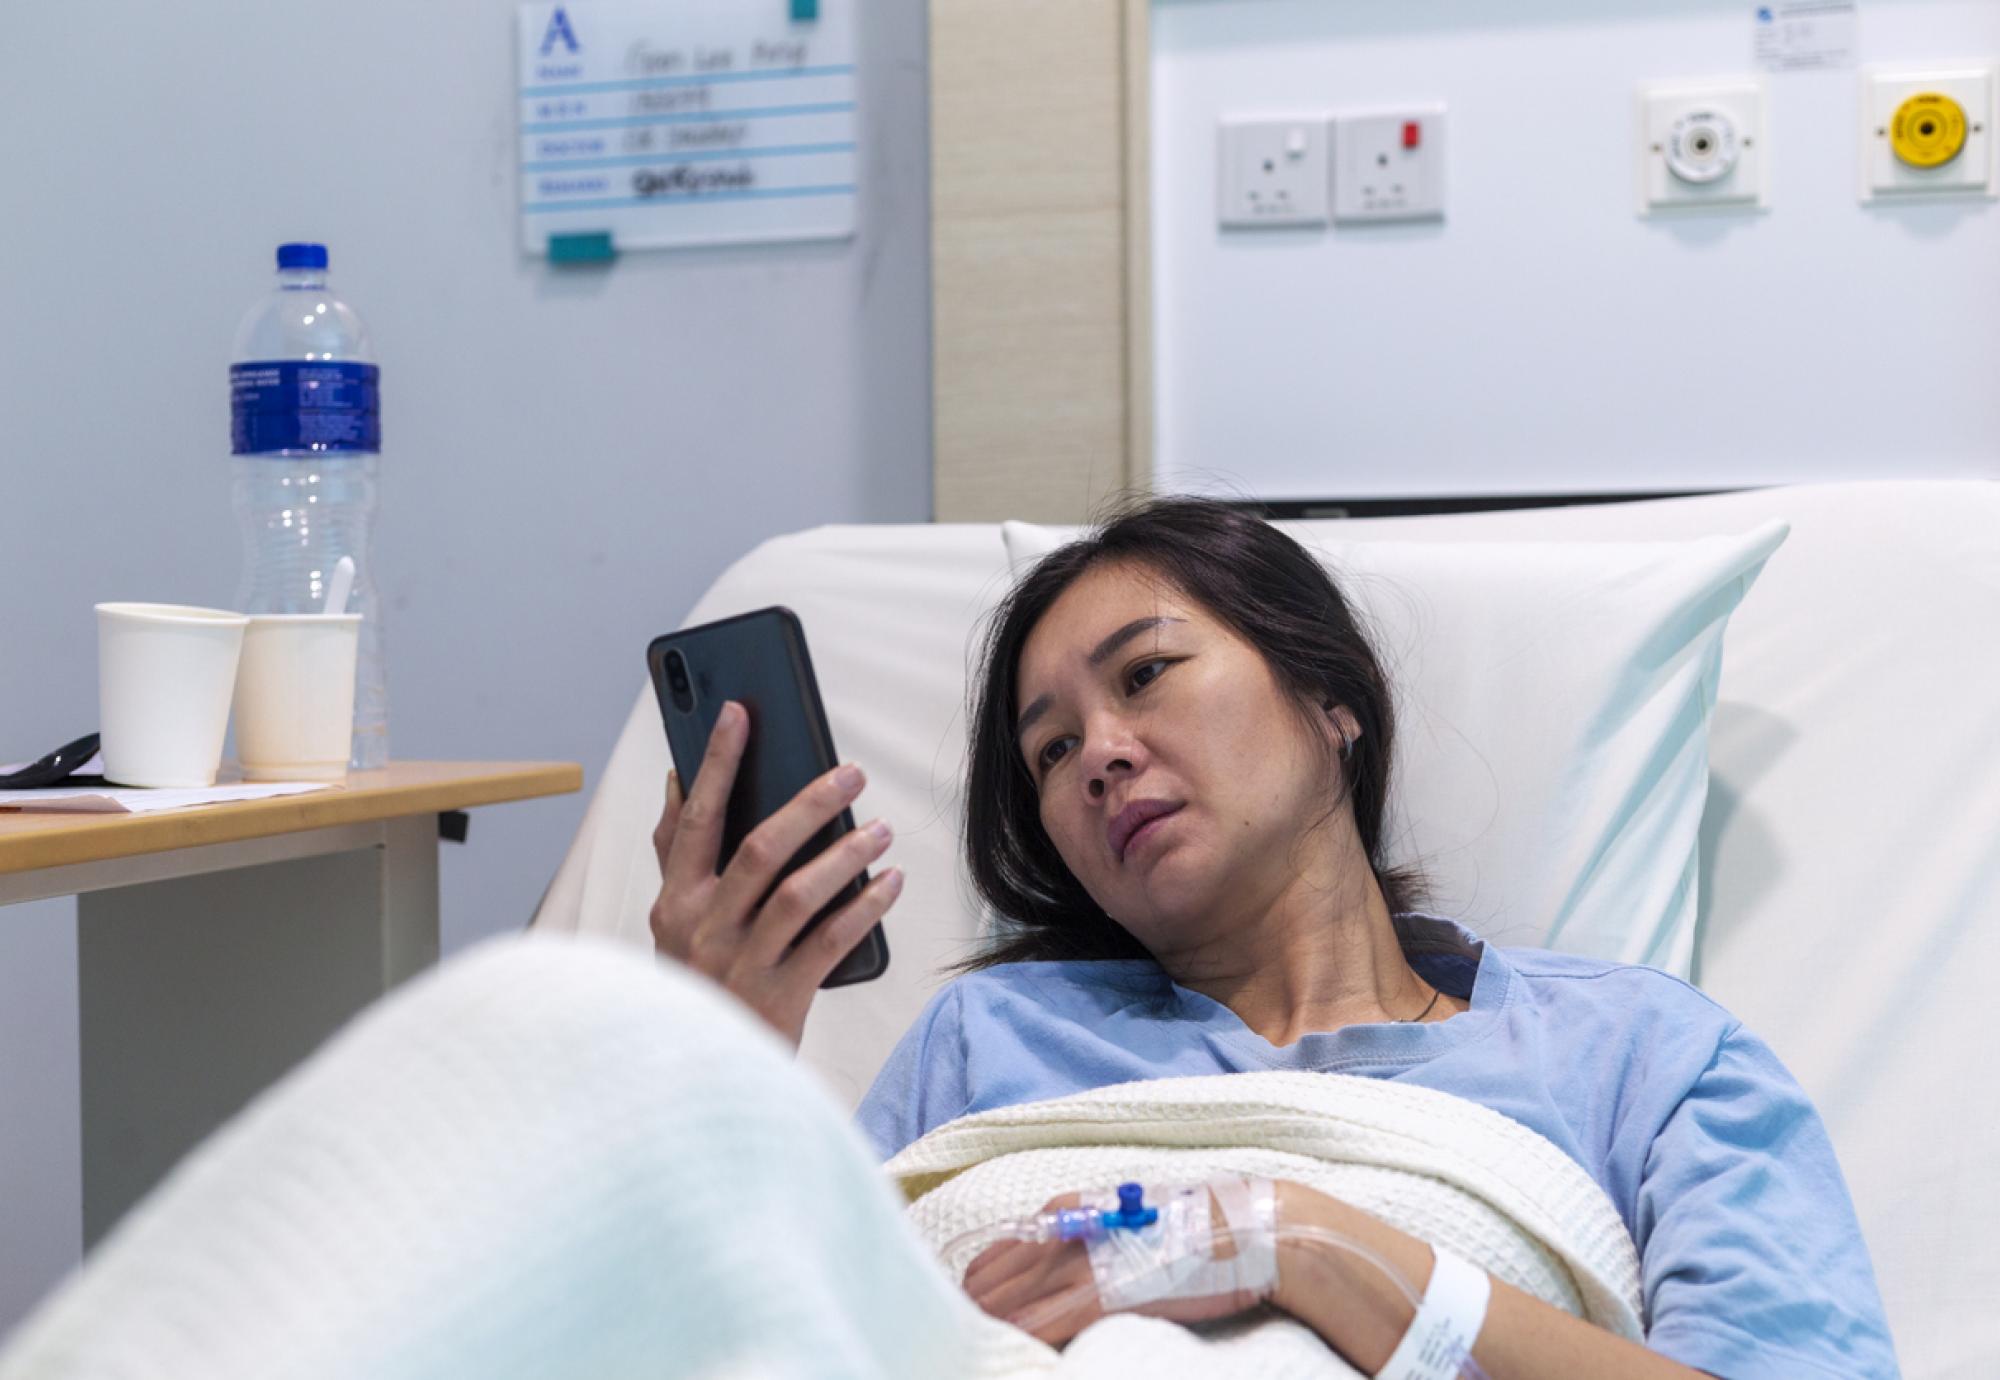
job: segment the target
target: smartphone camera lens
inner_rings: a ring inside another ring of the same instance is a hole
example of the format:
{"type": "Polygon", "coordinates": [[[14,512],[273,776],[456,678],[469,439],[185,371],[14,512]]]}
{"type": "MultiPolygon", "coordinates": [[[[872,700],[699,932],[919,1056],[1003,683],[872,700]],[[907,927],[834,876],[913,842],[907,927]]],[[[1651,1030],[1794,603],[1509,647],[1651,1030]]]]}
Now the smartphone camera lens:
{"type": "Polygon", "coordinates": [[[685,713],[693,710],[693,699],[685,659],[679,651],[669,651],[664,659],[670,690],[677,708],[685,713]]]}

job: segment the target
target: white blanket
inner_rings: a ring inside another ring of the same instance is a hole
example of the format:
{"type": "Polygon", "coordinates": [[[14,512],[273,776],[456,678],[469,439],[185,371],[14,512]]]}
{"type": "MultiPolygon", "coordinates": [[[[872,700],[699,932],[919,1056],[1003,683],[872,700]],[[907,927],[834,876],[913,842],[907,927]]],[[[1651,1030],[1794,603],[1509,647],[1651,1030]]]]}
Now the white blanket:
{"type": "MultiPolygon", "coordinates": [[[[1342,1075],[1268,1072],[1138,1082],[967,1116],[938,1128],[901,1152],[885,1167],[914,1202],[910,1217],[935,1252],[977,1225],[1036,1212],[1055,1194],[1122,1182],[1189,1182],[1223,1172],[1292,1180],[1342,1199],[1475,1262],[1501,1280],[1632,1340],[1642,1340],[1638,1261],[1631,1241],[1609,1199],[1580,1166],[1540,1135],[1489,1109],[1427,1088],[1342,1075]]],[[[995,1375],[1252,1377],[1357,1375],[1312,1333],[1286,1316],[1266,1312],[1231,1324],[1198,1329],[1132,1315],[1108,1317],[1082,1332],[1064,1352],[1028,1356],[1011,1344],[982,1359],[978,1373],[995,1375]]],[[[976,1246],[943,1263],[958,1279],[976,1246]]]]}
{"type": "Polygon", "coordinates": [[[964,1376],[1348,1375],[1333,1354],[1301,1326],[1271,1315],[1197,1332],[1130,1315],[1099,1321],[1062,1353],[977,1310],[931,1255],[935,1245],[978,1220],[1037,1209],[1053,1193],[1131,1178],[1200,1177],[1219,1168],[1265,1173],[1322,1187],[1452,1248],[1511,1282],[1633,1337],[1637,1264],[1607,1201],[1554,1147],[1493,1113],[1423,1090],[1322,1075],[1265,1074],[1132,1085],[960,1119],[913,1144],[889,1166],[904,1190],[929,1188],[909,1210],[839,1105],[743,1007],[684,970],[606,941],[535,937],[487,942],[380,1002],[192,1155],[0,1349],[0,1380],[325,1378],[526,1380],[549,1375],[717,1380],[944,1380],[964,1376]]]}
{"type": "Polygon", "coordinates": [[[0,1380],[545,1380],[935,1380],[964,1374],[966,1344],[988,1321],[940,1272],[904,1219],[900,1200],[846,1114],[767,1029],[711,984],[625,945],[563,937],[518,937],[484,943],[379,1002],[201,1147],[128,1217],[0,1350],[0,1380]]]}

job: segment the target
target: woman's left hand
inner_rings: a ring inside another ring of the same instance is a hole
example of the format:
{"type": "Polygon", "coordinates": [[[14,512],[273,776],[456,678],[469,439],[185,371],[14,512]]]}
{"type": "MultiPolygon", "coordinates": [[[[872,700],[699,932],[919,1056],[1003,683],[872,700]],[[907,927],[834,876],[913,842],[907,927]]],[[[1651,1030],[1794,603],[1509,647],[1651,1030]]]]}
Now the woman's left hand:
{"type": "MultiPolygon", "coordinates": [[[[1090,1324],[1105,1316],[1085,1243],[1079,1240],[1042,1243],[1007,1241],[994,1244],[973,1260],[964,1278],[964,1289],[984,1312],[1022,1328],[1051,1346],[1061,1347],[1090,1324]]],[[[1245,1290],[1232,1294],[1204,1298],[1159,1300],[1126,1311],[1188,1323],[1228,1317],[1259,1305],[1261,1299],[1245,1290]]],[[[1051,1199],[1043,1208],[1044,1212],[1079,1206],[1083,1195],[1071,1192],[1051,1199]]],[[[1227,1240],[1218,1208],[1215,1223],[1219,1235],[1218,1256],[1234,1253],[1222,1244],[1227,1240]]]]}

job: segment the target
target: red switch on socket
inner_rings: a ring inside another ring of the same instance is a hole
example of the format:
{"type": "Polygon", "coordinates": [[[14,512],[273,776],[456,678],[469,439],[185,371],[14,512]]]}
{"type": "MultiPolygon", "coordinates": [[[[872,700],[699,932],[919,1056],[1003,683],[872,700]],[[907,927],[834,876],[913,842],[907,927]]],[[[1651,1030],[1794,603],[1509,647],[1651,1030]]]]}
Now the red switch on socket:
{"type": "Polygon", "coordinates": [[[1403,126],[1402,137],[1402,148],[1407,149],[1417,149],[1420,144],[1420,124],[1415,121],[1406,121],[1403,126]]]}

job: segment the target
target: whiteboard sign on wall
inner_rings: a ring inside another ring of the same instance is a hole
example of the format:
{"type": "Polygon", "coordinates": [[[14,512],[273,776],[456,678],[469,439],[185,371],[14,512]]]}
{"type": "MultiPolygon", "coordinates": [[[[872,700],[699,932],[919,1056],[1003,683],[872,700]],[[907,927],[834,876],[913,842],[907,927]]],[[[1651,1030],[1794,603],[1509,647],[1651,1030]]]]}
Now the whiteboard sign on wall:
{"type": "Polygon", "coordinates": [[[857,81],[852,43],[852,0],[595,0],[561,4],[534,0],[517,13],[521,231],[526,252],[546,255],[551,237],[607,234],[618,249],[842,237],[854,231],[857,175],[857,81]]]}
{"type": "Polygon", "coordinates": [[[1753,28],[1753,53],[1757,66],[1768,71],[1804,71],[1852,68],[1855,64],[1856,5],[1849,0],[1777,0],[1755,8],[1753,28]]]}

